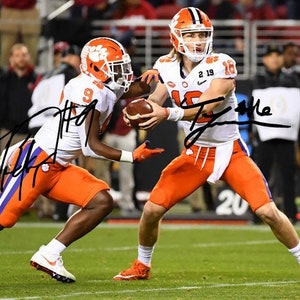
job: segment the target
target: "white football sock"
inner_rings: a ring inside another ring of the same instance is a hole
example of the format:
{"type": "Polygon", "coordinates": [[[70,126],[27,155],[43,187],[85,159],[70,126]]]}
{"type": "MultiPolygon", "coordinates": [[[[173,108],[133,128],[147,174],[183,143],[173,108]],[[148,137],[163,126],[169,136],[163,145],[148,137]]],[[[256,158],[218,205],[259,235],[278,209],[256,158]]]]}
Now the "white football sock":
{"type": "Polygon", "coordinates": [[[296,247],[295,247],[291,249],[288,249],[289,252],[293,254],[296,258],[299,264],[300,264],[300,240],[298,244],[296,247]]]}
{"type": "Polygon", "coordinates": [[[151,266],[151,260],[154,249],[154,246],[150,247],[144,246],[139,245],[138,248],[138,257],[137,259],[144,264],[148,266],[151,266]]]}
{"type": "Polygon", "coordinates": [[[47,250],[51,253],[56,255],[60,255],[62,251],[63,252],[66,248],[66,246],[57,240],[56,239],[52,239],[46,246],[47,250]]]}

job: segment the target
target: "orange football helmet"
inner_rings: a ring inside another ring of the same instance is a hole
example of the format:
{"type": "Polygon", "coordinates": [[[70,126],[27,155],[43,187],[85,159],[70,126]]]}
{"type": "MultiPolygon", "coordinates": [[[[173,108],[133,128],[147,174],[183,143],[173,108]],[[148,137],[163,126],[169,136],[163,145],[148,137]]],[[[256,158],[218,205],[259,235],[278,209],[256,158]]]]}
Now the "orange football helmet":
{"type": "Polygon", "coordinates": [[[133,74],[130,56],[126,52],[123,46],[117,41],[113,39],[105,37],[99,37],[89,41],[83,48],[81,54],[81,71],[86,74],[106,84],[113,89],[116,88],[124,88],[125,93],[133,80],[133,74]]]}
{"type": "Polygon", "coordinates": [[[171,20],[170,29],[170,39],[172,44],[176,51],[188,57],[191,61],[198,62],[202,60],[205,56],[212,52],[213,32],[213,27],[210,20],[206,14],[198,8],[192,7],[182,8],[171,20]],[[203,38],[196,42],[184,42],[184,34],[189,34],[198,33],[205,33],[203,38]],[[199,44],[205,44],[204,50],[199,50],[199,44]]]}

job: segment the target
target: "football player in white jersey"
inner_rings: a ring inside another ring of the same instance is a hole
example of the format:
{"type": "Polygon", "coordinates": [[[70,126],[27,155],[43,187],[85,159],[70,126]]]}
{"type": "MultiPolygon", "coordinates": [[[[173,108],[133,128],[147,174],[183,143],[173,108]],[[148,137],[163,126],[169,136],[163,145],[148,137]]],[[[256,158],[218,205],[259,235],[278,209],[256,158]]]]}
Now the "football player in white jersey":
{"type": "MultiPolygon", "coordinates": [[[[237,74],[235,62],[230,56],[220,53],[214,53],[212,48],[213,36],[213,27],[207,15],[199,9],[192,7],[187,7],[180,10],[173,18],[170,25],[170,35],[173,48],[169,54],[159,58],[155,64],[154,69],[143,75],[143,80],[148,81],[159,78],[159,82],[155,90],[148,98],[153,107],[153,113],[141,116],[151,119],[139,125],[143,129],[150,129],[164,120],[175,121],[182,120],[186,136],[185,141],[185,148],[182,153],[169,164],[162,172],[159,180],[150,194],[149,200],[145,204],[140,222],[139,231],[138,257],[130,268],[122,271],[112,279],[116,280],[137,280],[150,278],[151,262],[154,246],[157,241],[160,221],[168,210],[201,186],[207,181],[213,183],[220,179],[230,185],[242,198],[246,200],[251,208],[271,229],[278,240],[285,245],[300,264],[300,247],[299,238],[294,228],[287,217],[275,206],[267,184],[262,174],[249,156],[245,143],[241,139],[238,128],[237,101],[235,94],[235,78],[237,74]],[[163,109],[162,105],[169,95],[173,101],[174,107],[163,109]]],[[[126,121],[126,113],[124,109],[124,118],[126,121]]]]}
{"type": "Polygon", "coordinates": [[[139,162],[151,156],[162,153],[163,149],[149,149],[146,141],[132,152],[116,149],[102,143],[99,138],[100,134],[104,132],[112,113],[114,105],[120,97],[129,97],[138,96],[147,89],[148,85],[140,82],[132,83],[132,77],[131,60],[121,44],[112,39],[101,37],[89,41],[83,48],[81,54],[81,72],[79,76],[69,81],[63,90],[59,105],[47,108],[54,116],[46,122],[32,139],[28,139],[5,149],[1,155],[0,166],[1,171],[0,210],[0,230],[13,226],[24,212],[29,209],[40,194],[54,200],[76,205],[81,208],[67,222],[62,231],[46,245],[41,246],[39,250],[31,257],[30,265],[45,272],[57,280],[68,283],[75,281],[75,276],[65,269],[60,255],[69,245],[89,232],[99,224],[113,210],[113,200],[108,192],[109,188],[107,183],[95,177],[84,169],[71,163],[83,153],[86,156],[128,162],[139,162]]]}

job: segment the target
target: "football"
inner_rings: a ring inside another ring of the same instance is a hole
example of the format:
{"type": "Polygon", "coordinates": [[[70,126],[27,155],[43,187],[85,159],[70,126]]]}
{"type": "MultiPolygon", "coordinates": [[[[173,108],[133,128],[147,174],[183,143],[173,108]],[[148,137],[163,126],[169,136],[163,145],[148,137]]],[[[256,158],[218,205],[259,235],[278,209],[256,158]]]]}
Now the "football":
{"type": "Polygon", "coordinates": [[[148,113],[151,113],[153,110],[151,104],[150,104],[143,98],[139,98],[141,99],[136,99],[130,102],[126,107],[126,116],[130,122],[131,126],[135,128],[139,128],[139,124],[144,122],[148,119],[144,118],[140,118],[140,115],[148,113]]]}

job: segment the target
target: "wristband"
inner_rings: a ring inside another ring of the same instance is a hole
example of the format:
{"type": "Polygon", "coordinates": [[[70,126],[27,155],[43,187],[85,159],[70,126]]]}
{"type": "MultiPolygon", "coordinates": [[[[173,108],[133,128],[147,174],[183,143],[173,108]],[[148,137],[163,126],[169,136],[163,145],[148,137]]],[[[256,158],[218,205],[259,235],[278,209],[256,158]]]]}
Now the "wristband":
{"type": "Polygon", "coordinates": [[[133,163],[133,153],[129,151],[126,151],[122,150],[121,153],[120,161],[124,162],[128,162],[133,163]]]}
{"type": "Polygon", "coordinates": [[[169,107],[168,108],[167,107],[169,114],[167,118],[167,120],[176,122],[177,121],[181,120],[183,118],[184,114],[184,109],[183,109],[179,107],[169,107]]]}

